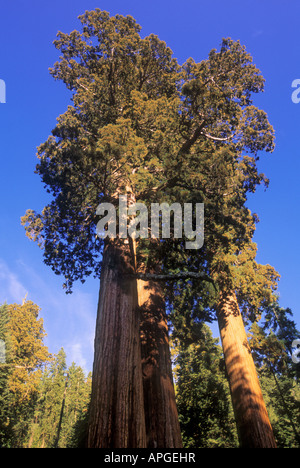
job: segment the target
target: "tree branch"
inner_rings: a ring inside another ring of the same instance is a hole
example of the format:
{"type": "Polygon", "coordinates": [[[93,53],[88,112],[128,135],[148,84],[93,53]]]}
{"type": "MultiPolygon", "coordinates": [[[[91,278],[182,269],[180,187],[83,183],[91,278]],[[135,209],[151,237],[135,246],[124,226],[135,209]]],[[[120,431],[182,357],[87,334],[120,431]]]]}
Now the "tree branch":
{"type": "Polygon", "coordinates": [[[27,369],[32,369],[35,367],[33,366],[27,366],[13,365],[14,368],[19,369],[24,369],[29,370],[27,369]]]}
{"type": "MultiPolygon", "coordinates": [[[[90,92],[92,91],[90,90],[85,86],[81,83],[80,82],[78,78],[76,81],[76,82],[78,85],[79,86],[83,89],[89,93],[90,92]]],[[[96,96],[96,93],[92,92],[92,95],[95,96],[96,96]]]]}
{"type": "MultiPolygon", "coordinates": [[[[184,154],[188,152],[193,145],[194,145],[201,135],[205,137],[214,141],[227,141],[230,137],[223,138],[217,137],[212,136],[203,131],[206,122],[205,118],[201,123],[196,129],[193,134],[192,137],[185,141],[179,150],[178,155],[184,154]]],[[[165,189],[166,188],[170,188],[176,186],[178,181],[182,178],[180,176],[176,176],[169,180],[165,182],[158,186],[147,189],[142,192],[138,194],[137,198],[141,198],[149,193],[157,192],[165,189]]]]}
{"type": "Polygon", "coordinates": [[[195,131],[192,137],[185,142],[182,146],[178,153],[179,154],[185,153],[189,151],[189,150],[194,144],[203,132],[202,131],[206,122],[204,119],[199,126],[195,131]]]}
{"type": "Polygon", "coordinates": [[[215,289],[216,289],[216,287],[215,283],[212,278],[211,278],[206,274],[202,272],[181,272],[177,273],[162,274],[142,273],[138,273],[134,275],[133,276],[137,279],[139,279],[145,281],[152,281],[150,280],[159,281],[175,280],[184,279],[191,279],[191,278],[209,282],[213,284],[215,289]]]}
{"type": "Polygon", "coordinates": [[[205,136],[205,137],[214,141],[225,141],[229,140],[230,137],[222,138],[212,136],[202,131],[201,134],[205,136]]]}
{"type": "MultiPolygon", "coordinates": [[[[182,154],[187,153],[190,149],[195,143],[202,133],[202,130],[205,124],[205,120],[203,120],[199,126],[197,128],[194,133],[192,137],[187,140],[181,147],[178,152],[178,155],[182,154]]],[[[137,196],[137,198],[141,198],[148,193],[160,191],[165,189],[166,188],[174,187],[176,184],[181,178],[180,176],[176,176],[171,179],[165,182],[158,186],[150,188],[145,190],[137,196]]]]}

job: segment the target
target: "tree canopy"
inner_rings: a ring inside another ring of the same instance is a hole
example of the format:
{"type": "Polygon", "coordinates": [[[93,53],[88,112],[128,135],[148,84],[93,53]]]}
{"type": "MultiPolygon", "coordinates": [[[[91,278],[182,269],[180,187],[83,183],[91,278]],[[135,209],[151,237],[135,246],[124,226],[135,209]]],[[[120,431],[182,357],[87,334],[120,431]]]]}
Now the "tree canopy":
{"type": "MultiPolygon", "coordinates": [[[[47,189],[53,196],[53,201],[39,214],[29,209],[22,220],[28,236],[43,248],[45,263],[51,266],[55,273],[65,275],[64,287],[70,292],[74,281],[92,274],[100,275],[102,241],[96,237],[96,208],[101,201],[116,201],[118,193],[132,192],[137,200],[147,203],[154,201],[203,202],[205,206],[205,248],[194,259],[182,249],[175,250],[179,267],[181,256],[185,266],[189,263],[197,270],[209,266],[209,273],[218,282],[234,280],[234,285],[251,301],[255,296],[251,287],[267,277],[267,290],[274,286],[277,275],[271,267],[261,267],[255,263],[256,246],[251,242],[257,218],[245,205],[248,192],[254,192],[258,184],[267,183],[267,178],[256,169],[260,151],[272,151],[274,147],[274,130],[268,121],[266,113],[253,105],[252,94],[263,91],[264,79],[243,46],[228,38],[223,40],[219,51],[213,49],[206,60],[196,64],[192,58],[180,66],[169,48],[157,36],[151,35],[143,39],[139,36],[141,28],[132,17],[111,16],[106,12],[97,9],[80,16],[82,32],[74,31],[69,34],[59,32],[55,45],[62,54],[50,72],[56,80],[62,80],[71,91],[73,104],[58,119],[57,124],[48,140],[39,146],[37,171],[47,189]]],[[[157,242],[152,250],[159,259],[160,248],[157,242]]],[[[172,250],[167,242],[168,257],[172,258],[172,250]]]]}

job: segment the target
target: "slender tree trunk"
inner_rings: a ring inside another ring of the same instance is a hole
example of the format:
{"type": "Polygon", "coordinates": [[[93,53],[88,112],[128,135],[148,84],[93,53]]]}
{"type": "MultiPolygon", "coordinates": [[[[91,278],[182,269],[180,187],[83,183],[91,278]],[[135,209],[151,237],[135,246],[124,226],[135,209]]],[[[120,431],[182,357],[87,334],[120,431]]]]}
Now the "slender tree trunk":
{"type": "Polygon", "coordinates": [[[218,319],[225,361],[229,382],[232,400],[241,447],[248,448],[275,448],[276,444],[264,401],[254,363],[248,343],[247,337],[236,297],[234,293],[224,293],[221,297],[218,307],[218,319]]]}
{"type": "Polygon", "coordinates": [[[65,404],[66,397],[67,393],[67,389],[68,385],[69,374],[67,374],[63,396],[60,414],[60,416],[57,433],[56,439],[54,444],[54,448],[58,448],[61,430],[63,417],[65,404]]]}
{"type": "Polygon", "coordinates": [[[172,369],[169,345],[168,328],[163,293],[160,285],[151,281],[138,280],[138,295],[141,317],[141,342],[144,398],[147,444],[147,448],[181,448],[182,446],[180,427],[178,417],[173,380],[172,369]]]}
{"type": "Polygon", "coordinates": [[[36,427],[34,419],[31,424],[32,425],[31,434],[29,439],[27,448],[32,448],[32,446],[35,434],[35,429],[36,427]]]}
{"type": "Polygon", "coordinates": [[[95,340],[95,347],[88,441],[88,448],[146,448],[146,440],[142,374],[139,322],[137,302],[137,288],[135,279],[131,279],[129,275],[132,271],[129,246],[126,241],[114,240],[106,243],[103,255],[103,263],[101,277],[95,340]]]}

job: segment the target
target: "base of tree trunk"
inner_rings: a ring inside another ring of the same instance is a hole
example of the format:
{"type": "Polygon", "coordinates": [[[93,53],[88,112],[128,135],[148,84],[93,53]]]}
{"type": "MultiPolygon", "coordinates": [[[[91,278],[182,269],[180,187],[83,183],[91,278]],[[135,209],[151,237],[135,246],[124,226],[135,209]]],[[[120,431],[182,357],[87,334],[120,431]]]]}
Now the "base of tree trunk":
{"type": "Polygon", "coordinates": [[[146,282],[138,279],[138,295],[141,317],[141,338],[142,360],[144,402],[146,423],[147,445],[148,448],[182,448],[181,434],[176,403],[173,379],[169,344],[168,329],[163,293],[160,285],[152,281],[146,282]]]}
{"type": "Polygon", "coordinates": [[[115,240],[107,242],[104,248],[95,339],[95,353],[93,371],[92,389],[88,438],[88,448],[146,448],[146,438],[141,359],[139,317],[138,313],[136,280],[131,278],[132,270],[129,245],[122,241],[115,240]]]}

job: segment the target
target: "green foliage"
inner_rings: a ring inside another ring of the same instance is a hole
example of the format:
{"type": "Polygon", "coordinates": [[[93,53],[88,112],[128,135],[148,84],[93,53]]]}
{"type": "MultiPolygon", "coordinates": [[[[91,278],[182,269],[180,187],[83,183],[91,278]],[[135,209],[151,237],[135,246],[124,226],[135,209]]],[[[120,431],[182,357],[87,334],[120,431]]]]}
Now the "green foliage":
{"type": "Polygon", "coordinates": [[[10,448],[35,447],[57,447],[78,446],[87,413],[89,403],[91,382],[91,376],[85,377],[83,370],[73,363],[67,370],[66,361],[66,355],[63,349],[55,356],[51,358],[42,341],[45,335],[42,320],[38,318],[39,307],[28,300],[21,305],[15,304],[5,304],[0,307],[0,339],[4,340],[6,345],[5,363],[0,362],[0,446],[10,448]]]}
{"type": "Polygon", "coordinates": [[[53,77],[64,82],[72,93],[73,104],[60,116],[51,136],[38,149],[39,163],[36,168],[46,188],[53,196],[53,202],[46,206],[40,215],[29,209],[22,220],[29,238],[35,240],[44,251],[44,260],[55,272],[65,276],[64,286],[69,293],[75,280],[84,281],[87,275],[100,276],[102,242],[96,238],[96,208],[101,201],[117,202],[117,194],[131,192],[137,200],[146,203],[153,201],[205,202],[205,246],[201,251],[201,257],[185,252],[180,242],[144,242],[139,246],[146,249],[140,260],[173,270],[176,260],[195,271],[206,270],[222,288],[225,284],[238,290],[247,314],[256,313],[269,290],[276,287],[276,272],[258,267],[253,256],[254,247],[251,241],[257,219],[245,206],[247,192],[254,192],[258,184],[268,183],[264,175],[258,173],[257,164],[261,150],[271,152],[274,147],[274,131],[264,112],[253,105],[252,94],[263,91],[264,79],[243,46],[229,38],[223,40],[219,51],[213,49],[206,60],[196,64],[192,58],[180,66],[165,43],[153,34],[143,39],[140,35],[141,28],[132,17],[118,15],[111,17],[107,12],[96,9],[79,17],[83,29],[69,34],[59,32],[55,45],[61,52],[60,58],[51,70],[53,77]],[[250,281],[241,281],[241,270],[247,269],[250,281]]]}
{"type": "MultiPolygon", "coordinates": [[[[237,447],[238,443],[228,385],[221,348],[216,344],[218,340],[214,339],[208,326],[199,320],[185,300],[178,304],[178,314],[172,319],[173,327],[172,331],[173,343],[174,373],[176,385],[176,394],[184,447],[194,448],[213,447],[237,447]]],[[[294,364],[291,358],[291,342],[300,335],[292,318],[291,310],[282,308],[277,304],[272,304],[264,313],[259,323],[253,323],[249,330],[249,342],[257,369],[265,401],[278,448],[299,448],[300,444],[299,426],[300,422],[300,403],[299,364],[294,364]]]]}
{"type": "MultiPolygon", "coordinates": [[[[28,337],[16,348],[17,332],[12,339],[8,338],[18,321],[22,330],[22,311],[31,311],[37,326],[30,326],[36,341],[35,329],[42,331],[38,316],[38,307],[30,303],[22,306],[12,305],[0,306],[0,339],[5,339],[7,344],[6,364],[0,364],[0,442],[2,447],[26,447],[33,448],[52,447],[71,448],[84,447],[87,424],[91,385],[91,375],[85,376],[83,370],[73,362],[68,368],[63,348],[43,367],[41,359],[42,346],[36,342],[35,346],[28,337]],[[11,385],[16,367],[36,363],[35,391],[29,373],[26,381],[18,379],[11,385]],[[24,349],[33,349],[31,354],[24,349]]],[[[197,317],[205,312],[190,307],[194,295],[189,296],[187,287],[187,294],[178,304],[178,310],[186,308],[186,312],[173,317],[173,335],[174,374],[178,407],[184,447],[191,448],[238,447],[238,443],[221,348],[213,337],[210,328],[197,317]]],[[[250,343],[260,378],[261,385],[278,447],[299,447],[300,401],[299,366],[291,361],[291,342],[300,336],[289,309],[282,309],[276,304],[266,310],[260,323],[254,323],[249,330],[250,343]]]]}
{"type": "Polygon", "coordinates": [[[82,369],[73,363],[68,369],[66,365],[66,354],[62,348],[52,362],[50,367],[46,368],[41,379],[39,391],[39,396],[35,408],[34,416],[27,435],[28,441],[28,446],[32,448],[65,448],[70,446],[74,446],[74,442],[78,436],[77,427],[87,413],[89,401],[91,380],[90,375],[86,378],[82,369]]]}
{"type": "Polygon", "coordinates": [[[299,382],[283,374],[281,375],[267,375],[264,373],[260,378],[263,393],[264,397],[270,417],[270,421],[272,425],[278,448],[300,448],[300,435],[299,431],[300,417],[300,387],[299,382]]]}
{"type": "Polygon", "coordinates": [[[293,340],[300,337],[300,333],[297,329],[295,323],[290,317],[292,317],[292,313],[290,309],[282,309],[278,304],[274,304],[265,311],[263,323],[254,323],[251,327],[249,332],[250,336],[250,344],[253,351],[253,356],[259,372],[262,388],[270,416],[270,420],[274,431],[278,446],[284,448],[300,448],[300,435],[299,431],[300,417],[300,396],[299,373],[299,364],[293,363],[291,356],[293,340]]]}
{"type": "Polygon", "coordinates": [[[23,442],[34,407],[38,392],[38,386],[42,367],[50,358],[47,347],[42,343],[45,335],[42,319],[38,319],[39,307],[30,301],[24,301],[22,305],[15,304],[3,305],[0,310],[0,335],[5,342],[5,362],[0,364],[0,444],[5,447],[19,447],[23,442]]]}
{"type": "Polygon", "coordinates": [[[98,9],[80,16],[83,29],[82,33],[75,31],[69,34],[59,33],[55,46],[63,52],[60,61],[55,64],[51,72],[54,77],[63,81],[73,93],[73,106],[69,106],[66,112],[58,118],[58,123],[48,140],[38,148],[38,156],[40,160],[37,170],[48,191],[54,195],[54,201],[44,208],[40,215],[29,209],[22,221],[26,228],[27,235],[43,248],[45,263],[51,266],[56,274],[62,273],[66,278],[65,287],[70,292],[73,282],[92,274],[99,277],[102,244],[96,237],[96,208],[101,201],[115,202],[117,193],[126,193],[127,187],[131,186],[136,194],[157,184],[161,181],[164,160],[168,157],[169,133],[177,98],[178,66],[169,48],[153,34],[143,40],[139,35],[140,27],[132,17],[112,16],[98,9]]]}
{"type": "Polygon", "coordinates": [[[11,395],[10,395],[8,382],[11,374],[11,368],[8,364],[10,351],[9,353],[8,330],[8,316],[7,305],[5,304],[0,306],[0,339],[4,342],[5,346],[5,354],[3,357],[3,362],[0,363],[0,446],[7,446],[10,440],[13,436],[12,428],[10,422],[10,414],[11,416],[10,403],[11,395]]]}
{"type": "Polygon", "coordinates": [[[175,362],[175,369],[177,402],[182,434],[184,448],[216,448],[237,447],[238,442],[230,399],[229,387],[225,375],[221,348],[217,344],[218,340],[214,339],[208,326],[203,323],[197,330],[197,341],[187,346],[180,346],[174,350],[177,354],[175,362]]]}

